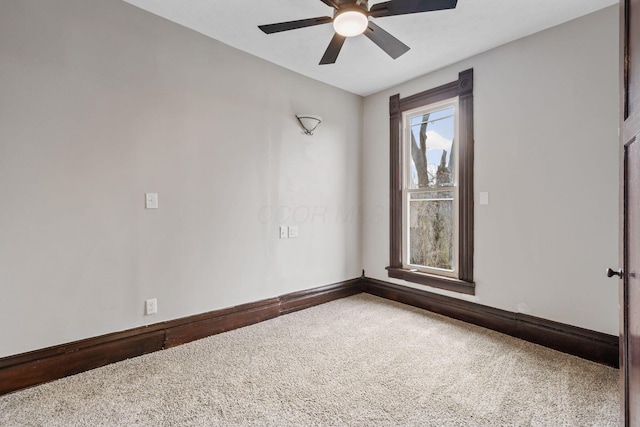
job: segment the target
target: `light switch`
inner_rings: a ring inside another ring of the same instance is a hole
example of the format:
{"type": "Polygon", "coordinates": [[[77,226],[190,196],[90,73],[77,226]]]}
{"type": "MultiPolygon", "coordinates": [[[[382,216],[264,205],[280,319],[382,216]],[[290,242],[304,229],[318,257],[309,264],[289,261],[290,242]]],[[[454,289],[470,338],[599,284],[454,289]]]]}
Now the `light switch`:
{"type": "Polygon", "coordinates": [[[145,193],[145,205],[146,209],[158,209],[158,193],[145,193]]]}
{"type": "Polygon", "coordinates": [[[298,236],[298,226],[289,226],[289,230],[288,237],[291,238],[297,238],[298,236]]]}
{"type": "Polygon", "coordinates": [[[287,239],[288,237],[288,227],[286,226],[280,226],[279,229],[279,233],[280,239],[287,239]]]}
{"type": "Polygon", "coordinates": [[[489,205],[489,192],[481,192],[479,193],[480,199],[480,205],[489,205]]]}

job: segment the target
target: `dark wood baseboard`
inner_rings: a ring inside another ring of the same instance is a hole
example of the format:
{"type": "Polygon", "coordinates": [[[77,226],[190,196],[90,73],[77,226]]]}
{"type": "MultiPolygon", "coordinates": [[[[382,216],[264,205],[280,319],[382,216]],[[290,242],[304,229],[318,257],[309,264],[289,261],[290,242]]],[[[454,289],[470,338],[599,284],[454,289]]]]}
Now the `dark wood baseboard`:
{"type": "Polygon", "coordinates": [[[223,332],[246,326],[309,307],[362,292],[362,278],[350,280],[242,305],[109,334],[12,356],[0,358],[0,395],[86,371],[130,358],[172,347],[223,332]]]}
{"type": "Polygon", "coordinates": [[[285,314],[300,310],[331,301],[360,293],[363,291],[363,282],[362,277],[345,282],[338,283],[303,291],[287,294],[280,297],[281,314],[285,314]]]}
{"type": "Polygon", "coordinates": [[[494,308],[417,289],[402,286],[371,278],[363,278],[363,290],[367,293],[424,309],[500,332],[537,344],[589,360],[618,368],[619,364],[619,343],[618,337],[528,315],[494,308]]]}
{"type": "Polygon", "coordinates": [[[253,324],[299,310],[363,292],[417,307],[484,327],[586,359],[618,368],[618,337],[531,316],[507,311],[374,279],[362,277],[312,289],[288,294],[278,297],[123,331],[12,356],[0,358],[0,395],[159,350],[172,347],[202,338],[253,324]]]}

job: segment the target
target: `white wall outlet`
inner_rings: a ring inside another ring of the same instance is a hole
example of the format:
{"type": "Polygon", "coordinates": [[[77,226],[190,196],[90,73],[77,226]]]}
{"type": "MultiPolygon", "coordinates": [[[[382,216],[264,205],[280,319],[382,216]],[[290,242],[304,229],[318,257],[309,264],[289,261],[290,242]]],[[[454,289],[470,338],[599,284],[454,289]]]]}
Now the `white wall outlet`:
{"type": "Polygon", "coordinates": [[[289,230],[288,237],[291,238],[297,238],[299,234],[298,231],[298,226],[288,226],[289,230]]]}
{"type": "Polygon", "coordinates": [[[145,314],[147,315],[156,314],[157,312],[157,300],[158,299],[154,298],[145,301],[145,314]]]}
{"type": "Polygon", "coordinates": [[[146,209],[158,209],[158,193],[145,193],[145,205],[146,209]]]}
{"type": "Polygon", "coordinates": [[[479,193],[480,199],[480,205],[489,205],[489,192],[481,192],[479,193]]]}
{"type": "Polygon", "coordinates": [[[288,232],[289,234],[288,228],[287,226],[280,226],[279,229],[279,233],[280,239],[287,239],[289,236],[288,232]]]}

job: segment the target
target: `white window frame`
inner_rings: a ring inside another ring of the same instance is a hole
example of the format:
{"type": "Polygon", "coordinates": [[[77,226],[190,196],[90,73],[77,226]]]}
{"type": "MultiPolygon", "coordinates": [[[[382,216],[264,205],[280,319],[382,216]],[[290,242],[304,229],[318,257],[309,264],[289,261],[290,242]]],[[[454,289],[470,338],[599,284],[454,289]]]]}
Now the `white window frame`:
{"type": "Polygon", "coordinates": [[[403,208],[402,229],[402,257],[403,267],[412,271],[418,271],[445,277],[458,278],[459,266],[459,175],[460,171],[459,162],[459,98],[455,97],[411,110],[402,113],[402,162],[403,166],[402,199],[403,208]],[[454,135],[453,154],[455,161],[455,170],[453,186],[409,189],[411,178],[411,119],[431,113],[443,110],[452,107],[454,111],[454,135]],[[410,206],[410,195],[416,193],[434,193],[451,191],[453,195],[452,223],[453,227],[453,264],[451,270],[412,264],[409,261],[410,248],[409,229],[411,211],[410,206]]]}

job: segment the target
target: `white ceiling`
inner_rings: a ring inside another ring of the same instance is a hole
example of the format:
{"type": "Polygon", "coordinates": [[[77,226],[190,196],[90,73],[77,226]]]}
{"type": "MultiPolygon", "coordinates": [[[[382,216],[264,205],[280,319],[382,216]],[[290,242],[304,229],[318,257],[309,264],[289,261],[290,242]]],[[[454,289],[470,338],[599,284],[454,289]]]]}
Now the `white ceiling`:
{"type": "MultiPolygon", "coordinates": [[[[323,16],[332,16],[333,9],[318,0],[124,0],[143,9],[185,26],[236,48],[309,77],[363,96],[371,94],[514,40],[617,3],[619,0],[459,0],[456,9],[373,19],[378,25],[412,48],[404,55],[394,61],[363,35],[347,39],[335,64],[322,66],[318,63],[333,35],[332,24],[327,24],[268,35],[258,29],[257,25],[323,16]]],[[[382,0],[369,0],[370,7],[382,0]]]]}

